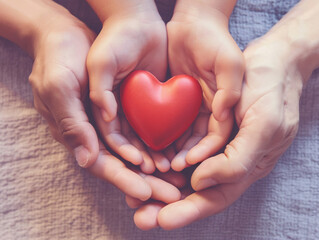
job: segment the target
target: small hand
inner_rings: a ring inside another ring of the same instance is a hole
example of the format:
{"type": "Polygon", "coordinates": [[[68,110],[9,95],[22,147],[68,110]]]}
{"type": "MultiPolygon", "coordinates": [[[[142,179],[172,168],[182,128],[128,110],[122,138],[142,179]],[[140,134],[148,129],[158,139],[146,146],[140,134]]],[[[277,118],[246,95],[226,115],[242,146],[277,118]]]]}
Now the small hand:
{"type": "Polygon", "coordinates": [[[218,213],[229,206],[240,197],[251,184],[270,173],[281,154],[285,152],[293,140],[297,132],[299,117],[299,101],[303,84],[303,75],[299,71],[299,64],[292,64],[294,60],[288,59],[282,43],[275,38],[263,38],[248,46],[244,53],[246,61],[246,71],[241,99],[235,109],[235,114],[239,130],[236,136],[227,146],[223,153],[203,161],[194,171],[190,180],[192,188],[197,192],[192,193],[189,186],[189,195],[181,200],[167,205],[149,204],[138,209],[136,213],[140,218],[138,224],[143,226],[147,224],[146,219],[152,216],[156,216],[158,225],[165,229],[172,229],[182,227],[195,221],[218,213]]]}
{"type": "Polygon", "coordinates": [[[167,204],[177,201],[181,198],[181,194],[177,187],[182,186],[185,181],[182,175],[175,176],[173,181],[170,173],[166,173],[166,177],[162,177],[164,173],[157,173],[156,176],[146,174],[140,171],[137,167],[124,165],[124,162],[115,157],[106,150],[103,144],[99,141],[99,154],[96,162],[88,169],[92,174],[112,184],[127,195],[127,199],[133,199],[136,201],[149,201],[150,198],[167,204]]]}
{"type": "Polygon", "coordinates": [[[209,13],[198,12],[194,11],[190,13],[186,10],[177,6],[172,19],[168,24],[167,28],[169,43],[169,63],[172,75],[183,74],[187,74],[192,76],[198,80],[202,86],[204,99],[202,110],[194,124],[192,129],[188,131],[188,136],[178,143],[180,152],[172,162],[172,168],[179,171],[187,166],[202,161],[217,152],[221,147],[225,145],[230,135],[233,125],[233,113],[232,108],[237,102],[240,96],[244,69],[244,61],[242,53],[231,36],[228,30],[228,18],[220,12],[211,10],[209,13]]]}
{"type": "MultiPolygon", "coordinates": [[[[149,18],[147,18],[142,14],[137,13],[132,15],[110,16],[104,23],[102,29],[91,48],[88,56],[87,63],[90,79],[90,98],[95,106],[94,117],[98,119],[97,124],[107,145],[114,151],[126,160],[134,164],[138,165],[142,164],[144,170],[148,173],[154,171],[154,163],[152,163],[150,154],[144,149],[143,144],[139,143],[133,144],[132,139],[124,134],[123,125],[123,117],[121,109],[118,109],[118,104],[115,96],[121,82],[129,73],[136,69],[148,70],[161,80],[164,80],[167,64],[167,55],[166,51],[167,47],[165,25],[156,11],[153,13],[148,12],[149,18]]],[[[165,166],[165,171],[169,169],[165,166]]],[[[127,134],[132,131],[126,131],[127,134]]]]}

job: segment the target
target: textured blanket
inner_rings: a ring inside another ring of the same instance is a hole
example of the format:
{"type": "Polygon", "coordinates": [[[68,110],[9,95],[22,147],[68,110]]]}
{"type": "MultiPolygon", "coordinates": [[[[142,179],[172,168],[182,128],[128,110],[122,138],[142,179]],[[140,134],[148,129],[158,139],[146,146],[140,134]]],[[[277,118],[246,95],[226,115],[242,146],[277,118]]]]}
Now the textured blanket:
{"type": "MultiPolygon", "coordinates": [[[[32,61],[23,51],[13,44],[0,38],[0,239],[8,240],[15,239],[117,239],[216,239],[220,240],[237,239],[319,239],[319,100],[319,71],[315,72],[304,90],[301,102],[301,119],[299,132],[293,144],[282,157],[270,175],[252,185],[244,195],[224,212],[192,224],[184,228],[168,232],[160,229],[143,232],[135,227],[132,218],[134,212],[127,207],[122,193],[111,185],[96,178],[77,166],[73,157],[67,153],[63,146],[54,141],[50,134],[46,123],[33,107],[32,91],[27,79],[31,71],[32,61]]],[[[264,34],[293,6],[299,1],[295,0],[239,0],[231,18],[230,29],[233,36],[242,49],[252,40],[264,34]]],[[[59,2],[97,32],[101,24],[84,0],[60,0],[59,2]]],[[[174,1],[156,1],[166,22],[171,15],[174,1]]]]}

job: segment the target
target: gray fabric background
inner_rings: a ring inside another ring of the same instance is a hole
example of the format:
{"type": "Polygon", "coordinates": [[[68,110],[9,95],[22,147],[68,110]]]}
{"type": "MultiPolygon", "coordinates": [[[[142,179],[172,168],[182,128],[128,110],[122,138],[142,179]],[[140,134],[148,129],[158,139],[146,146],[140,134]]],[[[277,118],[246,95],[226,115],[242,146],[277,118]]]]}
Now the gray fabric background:
{"type": "MultiPolygon", "coordinates": [[[[319,122],[319,71],[315,72],[304,91],[301,103],[301,119],[299,133],[292,145],[282,157],[273,172],[266,178],[257,182],[236,202],[224,212],[177,230],[167,232],[159,229],[143,232],[135,227],[133,221],[133,211],[126,206],[123,194],[109,184],[97,179],[78,167],[73,159],[60,144],[56,143],[49,134],[48,127],[44,120],[34,109],[31,89],[27,81],[32,65],[32,60],[14,44],[0,38],[0,239],[96,239],[239,239],[319,239],[319,122]]],[[[231,32],[242,49],[253,39],[265,34],[298,0],[239,0],[231,20],[231,32]]],[[[98,20],[83,0],[60,0],[59,2],[97,31],[100,27],[98,20]]],[[[157,1],[165,20],[169,18],[174,1],[157,1]]]]}

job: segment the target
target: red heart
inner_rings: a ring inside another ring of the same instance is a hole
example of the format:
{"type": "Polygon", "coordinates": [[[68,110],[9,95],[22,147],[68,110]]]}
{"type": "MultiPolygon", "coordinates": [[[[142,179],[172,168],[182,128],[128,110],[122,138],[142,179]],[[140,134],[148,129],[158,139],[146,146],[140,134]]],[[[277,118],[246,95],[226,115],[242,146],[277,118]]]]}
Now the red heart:
{"type": "Polygon", "coordinates": [[[176,76],[163,83],[157,80],[157,78],[147,71],[138,70],[133,72],[126,78],[121,86],[120,93],[122,108],[127,119],[130,124],[143,141],[154,150],[158,151],[163,149],[169,145],[184,133],[189,127],[195,119],[199,111],[202,100],[202,90],[197,80],[187,75],[182,75],[176,76]]]}

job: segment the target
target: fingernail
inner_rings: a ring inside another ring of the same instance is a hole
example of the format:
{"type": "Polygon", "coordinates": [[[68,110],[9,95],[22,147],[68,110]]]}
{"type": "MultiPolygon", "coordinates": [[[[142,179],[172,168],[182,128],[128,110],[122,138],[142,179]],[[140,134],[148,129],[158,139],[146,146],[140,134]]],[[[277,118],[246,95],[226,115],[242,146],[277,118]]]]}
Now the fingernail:
{"type": "Polygon", "coordinates": [[[229,109],[226,109],[222,112],[221,117],[221,121],[224,121],[229,117],[230,111],[229,109]]]}
{"type": "Polygon", "coordinates": [[[206,178],[206,179],[201,180],[197,183],[195,191],[196,189],[196,191],[200,190],[213,186],[218,184],[216,180],[210,178],[206,178]]]}
{"type": "Polygon", "coordinates": [[[80,167],[86,167],[87,164],[89,160],[90,154],[88,150],[84,147],[82,146],[78,146],[78,147],[74,149],[74,154],[77,162],[80,167]]]}

